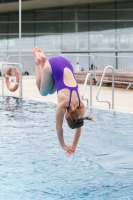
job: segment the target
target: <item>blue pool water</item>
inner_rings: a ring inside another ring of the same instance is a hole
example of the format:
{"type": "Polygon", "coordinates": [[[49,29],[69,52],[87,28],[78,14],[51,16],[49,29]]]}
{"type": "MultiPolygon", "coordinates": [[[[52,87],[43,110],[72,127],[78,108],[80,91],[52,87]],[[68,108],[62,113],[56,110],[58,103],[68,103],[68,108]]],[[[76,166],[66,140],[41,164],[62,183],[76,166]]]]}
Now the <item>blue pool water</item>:
{"type": "MultiPolygon", "coordinates": [[[[81,199],[86,200],[129,200],[133,199],[133,114],[119,112],[106,110],[91,109],[87,107],[86,114],[93,114],[96,122],[85,121],[81,137],[74,157],[66,157],[58,142],[55,127],[55,114],[56,104],[45,102],[40,102],[29,100],[22,100],[11,97],[0,98],[0,176],[0,200],[77,200],[81,199]]],[[[67,144],[71,144],[73,137],[73,130],[68,128],[66,122],[64,124],[64,133],[67,144]]]]}

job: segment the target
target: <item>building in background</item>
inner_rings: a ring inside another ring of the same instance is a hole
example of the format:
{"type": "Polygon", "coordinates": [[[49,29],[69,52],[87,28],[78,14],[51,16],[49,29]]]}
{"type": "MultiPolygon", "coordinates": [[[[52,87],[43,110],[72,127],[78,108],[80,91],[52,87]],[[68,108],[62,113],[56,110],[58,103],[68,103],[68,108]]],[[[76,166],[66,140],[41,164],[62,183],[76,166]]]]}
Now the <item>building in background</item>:
{"type": "MultiPolygon", "coordinates": [[[[78,1],[72,0],[63,0],[62,5],[59,0],[55,1],[51,0],[48,1],[44,0],[22,0],[22,41],[21,45],[22,51],[22,55],[31,54],[32,49],[36,46],[42,49],[45,53],[50,54],[73,54],[98,55],[128,55],[133,56],[133,0],[120,0],[116,1],[102,0],[82,0],[78,1]]],[[[19,50],[19,22],[18,1],[14,0],[2,0],[0,3],[0,56],[17,55],[19,50]]],[[[78,58],[81,68],[84,64],[84,69],[88,69],[88,62],[92,65],[91,61],[86,58],[78,58]]],[[[23,66],[28,66],[32,61],[32,57],[22,58],[23,66]]],[[[77,62],[76,55],[72,62],[74,66],[77,62]]],[[[15,57],[11,57],[10,61],[14,61],[15,57]]],[[[71,56],[67,57],[71,60],[71,56]]]]}

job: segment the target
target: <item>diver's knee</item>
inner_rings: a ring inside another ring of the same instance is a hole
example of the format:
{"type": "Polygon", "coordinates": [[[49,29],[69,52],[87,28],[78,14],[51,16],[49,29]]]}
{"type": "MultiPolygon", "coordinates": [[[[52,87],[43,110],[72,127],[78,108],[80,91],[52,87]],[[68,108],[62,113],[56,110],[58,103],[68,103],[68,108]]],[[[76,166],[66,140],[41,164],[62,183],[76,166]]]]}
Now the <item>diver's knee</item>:
{"type": "Polygon", "coordinates": [[[51,95],[55,93],[56,91],[57,90],[53,90],[48,93],[51,94],[51,95]]]}
{"type": "Polygon", "coordinates": [[[40,90],[40,94],[43,96],[47,96],[49,93],[49,91],[47,90],[42,90],[44,91],[40,90]]]}
{"type": "Polygon", "coordinates": [[[42,92],[41,92],[39,93],[43,96],[46,96],[50,93],[42,92]]]}

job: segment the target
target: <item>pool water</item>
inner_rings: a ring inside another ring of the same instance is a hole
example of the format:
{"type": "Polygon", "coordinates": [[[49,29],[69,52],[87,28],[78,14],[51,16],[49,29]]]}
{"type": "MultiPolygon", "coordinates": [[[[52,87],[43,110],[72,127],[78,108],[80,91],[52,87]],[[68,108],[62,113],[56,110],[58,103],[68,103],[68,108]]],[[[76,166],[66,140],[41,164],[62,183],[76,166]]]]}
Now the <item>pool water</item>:
{"type": "MultiPolygon", "coordinates": [[[[97,122],[86,121],[82,131],[82,134],[75,155],[71,157],[66,157],[64,153],[65,153],[59,145],[56,133],[55,124],[55,114],[56,104],[48,102],[42,102],[30,100],[26,100],[13,97],[0,97],[0,116],[1,121],[0,126],[0,200],[77,200],[81,199],[86,200],[129,200],[133,199],[133,114],[106,110],[94,109],[86,108],[86,114],[92,114],[97,122]]],[[[68,129],[66,122],[63,125],[66,144],[72,144],[74,130],[68,129]]]]}

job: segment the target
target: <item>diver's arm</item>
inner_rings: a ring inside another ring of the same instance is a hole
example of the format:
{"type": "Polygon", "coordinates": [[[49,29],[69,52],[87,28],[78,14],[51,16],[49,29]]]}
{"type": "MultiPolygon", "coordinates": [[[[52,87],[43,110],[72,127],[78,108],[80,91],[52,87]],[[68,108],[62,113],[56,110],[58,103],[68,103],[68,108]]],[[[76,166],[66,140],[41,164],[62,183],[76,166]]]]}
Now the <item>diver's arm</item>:
{"type": "Polygon", "coordinates": [[[66,145],[64,140],[63,129],[62,127],[63,123],[64,115],[66,111],[66,110],[60,103],[57,107],[56,112],[56,128],[58,139],[60,144],[63,149],[69,152],[73,152],[74,150],[75,149],[71,146],[66,145]]]}
{"type": "Polygon", "coordinates": [[[65,108],[64,110],[60,104],[57,106],[56,113],[56,129],[59,142],[62,148],[63,148],[64,144],[65,144],[64,140],[63,131],[62,124],[63,126],[63,121],[65,110],[65,108]]]}
{"type": "Polygon", "coordinates": [[[78,142],[81,134],[81,127],[75,130],[75,132],[74,139],[71,147],[73,148],[73,151],[66,151],[66,153],[64,153],[68,156],[74,155],[78,142]]]}
{"type": "MultiPolygon", "coordinates": [[[[74,139],[72,145],[72,146],[76,148],[81,134],[82,127],[75,129],[74,139]]],[[[80,110],[81,115],[83,116],[85,111],[85,106],[83,102],[81,100],[81,105],[79,110],[80,110]]]]}
{"type": "MultiPolygon", "coordinates": [[[[72,145],[72,146],[76,148],[77,145],[81,134],[82,127],[75,129],[74,139],[72,145]]],[[[85,106],[83,102],[84,101],[79,102],[81,103],[81,105],[79,109],[82,116],[84,115],[85,110],[85,106]]]]}
{"type": "Polygon", "coordinates": [[[81,128],[82,130],[81,126],[80,128],[75,129],[75,133],[74,138],[72,145],[75,149],[76,148],[81,134],[81,128]]]}
{"type": "MultiPolygon", "coordinates": [[[[66,155],[69,156],[70,156],[74,154],[79,140],[81,133],[82,127],[75,129],[74,139],[73,140],[71,148],[72,146],[74,150],[73,152],[68,152],[67,150],[66,155]]],[[[80,108],[81,115],[83,116],[85,111],[85,107],[83,103],[82,102],[82,106],[80,108]]]]}

